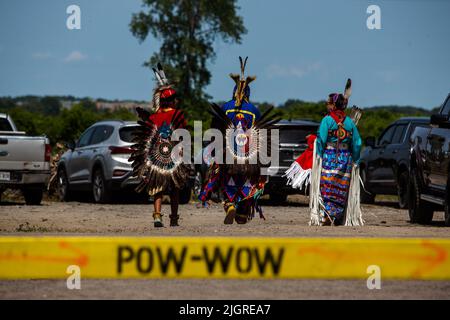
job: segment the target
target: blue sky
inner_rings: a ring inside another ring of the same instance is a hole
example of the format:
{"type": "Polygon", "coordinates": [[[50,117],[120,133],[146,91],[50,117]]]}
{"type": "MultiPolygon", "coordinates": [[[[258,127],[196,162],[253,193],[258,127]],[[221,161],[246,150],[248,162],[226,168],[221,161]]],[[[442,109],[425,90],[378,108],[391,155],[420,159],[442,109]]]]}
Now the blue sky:
{"type": "MultiPolygon", "coordinates": [[[[329,92],[342,90],[348,76],[354,80],[352,103],[363,106],[395,104],[431,108],[440,104],[450,91],[450,1],[442,0],[391,0],[387,1],[341,0],[306,0],[239,0],[240,11],[248,31],[240,45],[217,42],[215,46],[217,56],[210,64],[212,79],[207,91],[214,99],[225,100],[231,96],[232,81],[227,74],[239,71],[238,55],[249,56],[248,73],[258,77],[252,86],[252,100],[279,104],[290,98],[317,101],[326,97],[329,92]],[[381,8],[381,30],[370,30],[366,28],[367,8],[372,3],[381,8]]],[[[141,65],[158,47],[158,41],[149,37],[142,45],[131,34],[128,27],[132,13],[139,11],[142,0],[42,0],[36,1],[14,0],[0,0],[0,96],[69,94],[96,98],[150,100],[153,83],[152,73],[141,65]],[[81,30],[67,30],[66,25],[66,7],[74,3],[81,7],[81,30]]]]}

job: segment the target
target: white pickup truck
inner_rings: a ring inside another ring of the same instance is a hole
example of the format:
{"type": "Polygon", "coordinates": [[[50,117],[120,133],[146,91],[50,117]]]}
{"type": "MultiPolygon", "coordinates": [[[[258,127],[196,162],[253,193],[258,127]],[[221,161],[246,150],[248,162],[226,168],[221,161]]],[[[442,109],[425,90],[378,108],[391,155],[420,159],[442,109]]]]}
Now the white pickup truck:
{"type": "Polygon", "coordinates": [[[25,132],[18,131],[13,121],[8,115],[0,113],[0,197],[4,190],[10,188],[17,189],[21,189],[27,205],[37,205],[41,203],[43,192],[46,187],[50,174],[50,169],[51,149],[48,138],[44,136],[30,137],[32,136],[26,136],[25,132]]]}

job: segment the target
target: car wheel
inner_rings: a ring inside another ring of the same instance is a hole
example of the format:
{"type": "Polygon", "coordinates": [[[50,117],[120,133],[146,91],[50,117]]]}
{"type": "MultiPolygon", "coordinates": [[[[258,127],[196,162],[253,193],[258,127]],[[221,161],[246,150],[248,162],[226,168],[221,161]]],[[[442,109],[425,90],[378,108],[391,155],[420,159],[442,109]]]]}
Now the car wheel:
{"type": "Polygon", "coordinates": [[[31,188],[26,188],[22,190],[25,200],[25,201],[27,205],[40,205],[43,195],[43,187],[33,187],[31,188]]]}
{"type": "Polygon", "coordinates": [[[71,197],[70,191],[69,188],[69,183],[65,169],[61,168],[58,171],[57,180],[57,184],[58,196],[60,200],[66,202],[66,201],[70,201],[71,197]]]}
{"type": "Polygon", "coordinates": [[[93,179],[92,180],[92,189],[94,201],[97,203],[106,203],[110,202],[111,198],[111,193],[106,183],[102,170],[99,168],[94,171],[93,179]]]}
{"type": "Polygon", "coordinates": [[[286,202],[287,200],[287,194],[279,193],[277,193],[273,192],[275,193],[270,193],[269,196],[271,202],[276,205],[282,204],[286,202]]]}
{"type": "Polygon", "coordinates": [[[411,173],[410,179],[409,194],[409,215],[411,223],[429,224],[432,220],[434,212],[432,205],[427,203],[420,198],[422,192],[420,184],[417,173],[414,168],[411,173]]]}
{"type": "Polygon", "coordinates": [[[409,176],[407,171],[404,171],[400,173],[398,180],[398,185],[397,189],[398,197],[398,201],[400,209],[406,209],[408,206],[408,192],[409,180],[409,176]]]}
{"type": "Polygon", "coordinates": [[[363,183],[361,186],[360,191],[360,199],[361,203],[366,204],[374,204],[375,200],[376,194],[372,193],[370,193],[367,191],[366,174],[366,173],[364,169],[362,169],[361,172],[361,179],[363,183]]]}
{"type": "Polygon", "coordinates": [[[188,204],[191,199],[192,192],[192,188],[189,186],[187,186],[185,187],[179,191],[179,203],[182,204],[188,204]]]}

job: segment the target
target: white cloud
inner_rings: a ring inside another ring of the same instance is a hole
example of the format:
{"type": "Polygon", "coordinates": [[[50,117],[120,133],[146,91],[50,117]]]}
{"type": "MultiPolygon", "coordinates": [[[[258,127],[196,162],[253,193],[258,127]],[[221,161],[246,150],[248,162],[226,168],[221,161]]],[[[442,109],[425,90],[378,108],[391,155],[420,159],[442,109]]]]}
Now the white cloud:
{"type": "Polygon", "coordinates": [[[42,60],[51,58],[53,56],[50,53],[46,52],[36,52],[32,54],[32,58],[38,60],[42,60]]]}
{"type": "Polygon", "coordinates": [[[79,51],[73,51],[63,60],[68,63],[72,62],[81,61],[87,59],[87,55],[84,54],[79,51]]]}
{"type": "Polygon", "coordinates": [[[319,71],[322,67],[321,63],[316,62],[311,64],[303,66],[284,66],[277,64],[272,64],[267,67],[266,72],[270,78],[279,77],[292,77],[301,78],[313,72],[319,71]]]}

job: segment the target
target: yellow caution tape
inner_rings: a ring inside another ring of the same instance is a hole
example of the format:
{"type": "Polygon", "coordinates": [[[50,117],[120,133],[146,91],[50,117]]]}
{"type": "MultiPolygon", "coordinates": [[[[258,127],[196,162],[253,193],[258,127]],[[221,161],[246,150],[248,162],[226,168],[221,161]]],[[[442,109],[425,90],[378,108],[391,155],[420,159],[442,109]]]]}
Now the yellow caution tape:
{"type": "Polygon", "coordinates": [[[68,267],[74,265],[80,268],[82,278],[277,278],[309,278],[334,279],[367,278],[371,266],[380,267],[381,279],[450,279],[450,239],[326,238],[241,238],[151,237],[0,237],[0,278],[7,279],[42,278],[66,278],[68,267]]]}

